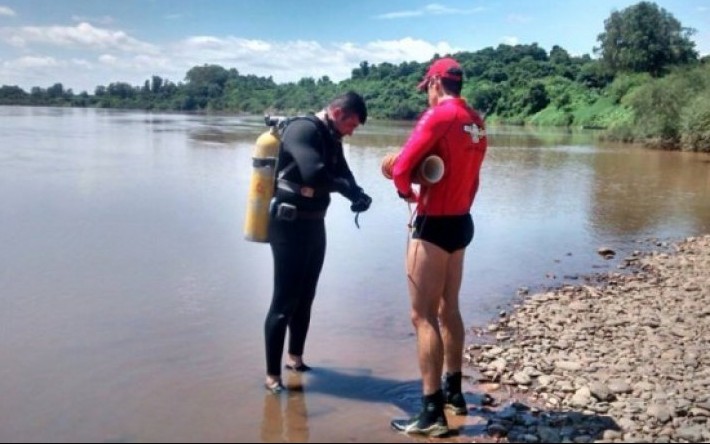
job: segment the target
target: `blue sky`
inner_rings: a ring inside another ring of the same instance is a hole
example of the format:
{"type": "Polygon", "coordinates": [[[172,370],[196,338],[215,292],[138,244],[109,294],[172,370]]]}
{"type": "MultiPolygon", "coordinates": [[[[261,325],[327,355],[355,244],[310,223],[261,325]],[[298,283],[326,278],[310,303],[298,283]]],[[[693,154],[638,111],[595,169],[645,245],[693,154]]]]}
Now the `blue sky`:
{"type": "MultiPolygon", "coordinates": [[[[278,83],[327,76],[337,82],[347,77],[363,60],[375,65],[383,62],[428,61],[433,55],[476,50],[501,44],[537,44],[548,51],[557,44],[574,55],[592,54],[599,34],[604,31],[604,22],[614,10],[620,10],[640,2],[621,0],[443,0],[437,1],[371,0],[351,1],[315,0],[0,0],[0,85],[17,85],[28,91],[32,86],[48,87],[58,82],[78,93],[84,90],[93,93],[96,86],[119,82],[141,85],[154,74],[174,82],[183,82],[185,73],[193,66],[211,64],[237,69],[240,73],[271,77],[278,83]]],[[[655,4],[671,13],[683,26],[697,29],[693,39],[701,55],[710,54],[710,0],[656,0],[655,4]]]]}

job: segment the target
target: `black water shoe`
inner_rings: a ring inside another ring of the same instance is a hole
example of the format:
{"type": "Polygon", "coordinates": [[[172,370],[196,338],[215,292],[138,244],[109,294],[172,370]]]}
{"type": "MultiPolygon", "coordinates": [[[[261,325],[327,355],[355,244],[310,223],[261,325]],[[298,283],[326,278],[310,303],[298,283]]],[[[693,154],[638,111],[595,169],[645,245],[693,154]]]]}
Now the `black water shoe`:
{"type": "Polygon", "coordinates": [[[466,400],[462,392],[462,372],[457,372],[455,373],[448,373],[445,375],[443,387],[444,387],[445,403],[445,408],[456,415],[463,416],[468,414],[468,410],[466,400]]]}
{"type": "Polygon", "coordinates": [[[398,419],[391,421],[392,428],[398,431],[409,434],[421,435],[429,437],[443,437],[449,434],[448,424],[444,412],[444,400],[442,391],[440,390],[433,394],[423,397],[422,406],[422,411],[417,415],[409,419],[398,419]]]}

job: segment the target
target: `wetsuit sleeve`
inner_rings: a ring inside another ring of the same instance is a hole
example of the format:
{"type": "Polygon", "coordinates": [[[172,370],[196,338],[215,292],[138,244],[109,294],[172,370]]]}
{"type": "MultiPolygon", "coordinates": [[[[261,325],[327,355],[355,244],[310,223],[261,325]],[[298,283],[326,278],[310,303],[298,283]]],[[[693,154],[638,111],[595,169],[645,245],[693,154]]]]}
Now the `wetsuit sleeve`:
{"type": "Polygon", "coordinates": [[[287,128],[282,139],[283,145],[283,149],[291,155],[299,172],[304,185],[315,187],[322,186],[328,183],[328,177],[325,160],[323,157],[323,143],[321,139],[316,126],[311,122],[305,119],[292,122],[287,128]]]}
{"type": "Polygon", "coordinates": [[[399,194],[403,196],[410,196],[412,193],[412,174],[417,167],[437,141],[440,138],[444,135],[446,129],[446,125],[442,123],[442,117],[436,113],[437,108],[429,108],[422,116],[417,123],[411,135],[400,152],[394,165],[392,174],[395,186],[399,194]]]}
{"type": "Polygon", "coordinates": [[[332,182],[334,191],[338,192],[353,202],[359,198],[363,191],[361,187],[358,186],[341,148],[338,152],[335,172],[332,182]]]}

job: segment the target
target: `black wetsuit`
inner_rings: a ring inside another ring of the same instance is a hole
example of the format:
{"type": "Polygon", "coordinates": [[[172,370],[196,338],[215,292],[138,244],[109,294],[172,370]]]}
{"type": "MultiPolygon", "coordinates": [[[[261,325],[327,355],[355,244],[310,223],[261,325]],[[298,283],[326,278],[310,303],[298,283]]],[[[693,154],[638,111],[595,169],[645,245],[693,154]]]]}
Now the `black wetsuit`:
{"type": "Polygon", "coordinates": [[[339,136],[330,126],[313,115],[291,120],[283,130],[281,147],[277,164],[277,180],[269,225],[269,237],[274,263],[274,287],[271,305],[265,321],[265,335],[267,374],[272,375],[281,375],[281,363],[287,327],[289,331],[288,353],[302,357],[310,321],[311,309],[326,250],[325,213],[330,203],[330,192],[335,190],[354,202],[362,194],[362,190],[357,184],[343,154],[343,147],[339,136]],[[291,211],[280,213],[279,209],[284,203],[291,211]]]}

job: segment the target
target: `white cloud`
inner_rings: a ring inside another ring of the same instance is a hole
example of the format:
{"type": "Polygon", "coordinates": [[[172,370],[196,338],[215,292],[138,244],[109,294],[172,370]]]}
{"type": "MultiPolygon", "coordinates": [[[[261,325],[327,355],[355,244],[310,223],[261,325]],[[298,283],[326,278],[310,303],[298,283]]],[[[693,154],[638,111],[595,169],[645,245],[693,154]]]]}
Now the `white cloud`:
{"type": "Polygon", "coordinates": [[[76,16],[72,16],[72,20],[79,23],[86,22],[97,23],[103,25],[112,25],[115,21],[113,17],[109,16],[94,17],[78,16],[74,15],[76,16]]]}
{"type": "Polygon", "coordinates": [[[451,54],[459,50],[445,42],[441,42],[434,44],[418,39],[408,37],[399,40],[381,41],[377,41],[369,43],[363,47],[364,51],[361,55],[364,59],[369,59],[369,55],[374,56],[370,61],[379,63],[387,61],[393,63],[399,63],[407,61],[426,61],[432,58],[435,53],[442,54],[451,54]]]}
{"type": "Polygon", "coordinates": [[[145,43],[131,37],[122,31],[115,31],[98,28],[86,22],[82,22],[73,27],[63,26],[37,27],[30,26],[13,29],[4,29],[2,35],[6,36],[6,40],[11,41],[17,46],[26,46],[32,44],[41,44],[64,47],[97,50],[103,50],[107,49],[130,52],[145,52],[158,53],[157,47],[151,44],[145,43]]]}
{"type": "Polygon", "coordinates": [[[519,38],[514,36],[505,36],[501,38],[501,43],[509,45],[514,46],[519,44],[519,38]]]}
{"type": "Polygon", "coordinates": [[[67,88],[92,92],[96,86],[124,81],[137,87],[154,75],[176,83],[183,81],[188,69],[206,64],[216,64],[228,69],[236,68],[240,74],[272,78],[278,83],[297,81],[305,77],[319,78],[326,76],[335,82],[347,79],[363,60],[375,65],[385,62],[396,64],[412,61],[426,62],[436,54],[450,54],[460,50],[444,42],[434,43],[409,37],[396,40],[378,40],[363,44],[348,42],[321,43],[307,40],[273,41],[233,37],[195,36],[161,46],[139,41],[122,30],[108,30],[83,22],[75,26],[0,28],[0,39],[16,48],[16,58],[5,57],[4,67],[0,73],[0,85],[22,83],[21,87],[45,86],[60,82],[67,88]],[[39,66],[49,67],[53,64],[53,69],[39,70],[39,66]]]}
{"type": "Polygon", "coordinates": [[[11,9],[9,7],[3,6],[0,5],[0,16],[8,16],[12,17],[16,16],[16,13],[11,9]]]}
{"type": "MultiPolygon", "coordinates": [[[[121,57],[110,54],[102,54],[97,59],[99,67],[122,71],[126,74],[134,73],[129,76],[135,78],[140,82],[151,77],[152,75],[167,71],[171,71],[170,59],[166,57],[157,57],[146,55],[136,55],[121,57]]],[[[107,84],[117,80],[112,78],[103,82],[107,84]]],[[[183,71],[181,77],[187,71],[183,71]]]]}
{"type": "Polygon", "coordinates": [[[119,65],[119,60],[115,56],[108,54],[103,54],[98,57],[98,61],[101,63],[111,67],[115,67],[119,65]]]}
{"type": "Polygon", "coordinates": [[[470,9],[450,8],[440,4],[429,4],[424,7],[424,12],[431,15],[465,15],[477,13],[485,10],[485,8],[479,7],[470,9]]]}
{"type": "MultiPolygon", "coordinates": [[[[62,83],[55,74],[64,72],[71,64],[48,56],[26,56],[11,60],[4,60],[0,66],[0,85],[16,85],[29,92],[33,86],[38,86],[46,88],[56,83],[62,83]]],[[[76,68],[68,70],[76,72],[76,68]]]]}
{"type": "Polygon", "coordinates": [[[72,65],[83,68],[84,69],[93,69],[93,65],[88,61],[83,59],[79,59],[73,58],[75,59],[71,59],[71,61],[72,65]]]}
{"type": "Polygon", "coordinates": [[[296,81],[304,77],[319,78],[326,75],[334,81],[339,81],[349,77],[353,69],[365,60],[372,64],[378,64],[386,61],[395,64],[407,61],[427,61],[436,53],[443,54],[456,52],[456,48],[442,42],[435,44],[411,38],[387,41],[376,41],[361,45],[350,43],[335,43],[326,45],[313,41],[268,42],[261,40],[251,40],[232,37],[222,38],[200,36],[190,38],[176,44],[174,50],[175,58],[183,63],[183,73],[195,65],[215,64],[228,68],[235,68],[242,74],[253,74],[266,77],[271,76],[277,82],[296,81]]]}
{"type": "Polygon", "coordinates": [[[179,46],[183,47],[186,51],[198,53],[204,51],[212,57],[223,58],[227,58],[231,54],[238,55],[251,52],[258,53],[262,53],[270,50],[272,45],[266,41],[258,40],[254,40],[232,37],[224,38],[220,38],[209,36],[196,36],[185,39],[179,46]]]}
{"type": "Polygon", "coordinates": [[[55,67],[60,64],[55,58],[51,57],[42,57],[26,56],[18,59],[13,62],[6,62],[6,65],[11,64],[12,67],[21,69],[28,68],[38,68],[55,67]]]}
{"type": "Polygon", "coordinates": [[[375,16],[376,19],[382,19],[386,20],[425,16],[440,15],[466,15],[478,13],[483,11],[486,9],[481,7],[468,9],[452,8],[436,3],[428,4],[421,8],[410,10],[400,11],[396,11],[375,16]]]}
{"type": "Polygon", "coordinates": [[[1,28],[0,30],[0,37],[7,43],[12,46],[17,47],[22,47],[25,45],[25,41],[19,37],[15,35],[12,35],[12,33],[5,33],[1,28]]]}
{"type": "Polygon", "coordinates": [[[397,19],[423,16],[424,14],[422,10],[410,10],[408,11],[400,11],[388,13],[383,14],[375,16],[376,19],[381,19],[386,20],[393,19],[397,19]]]}

